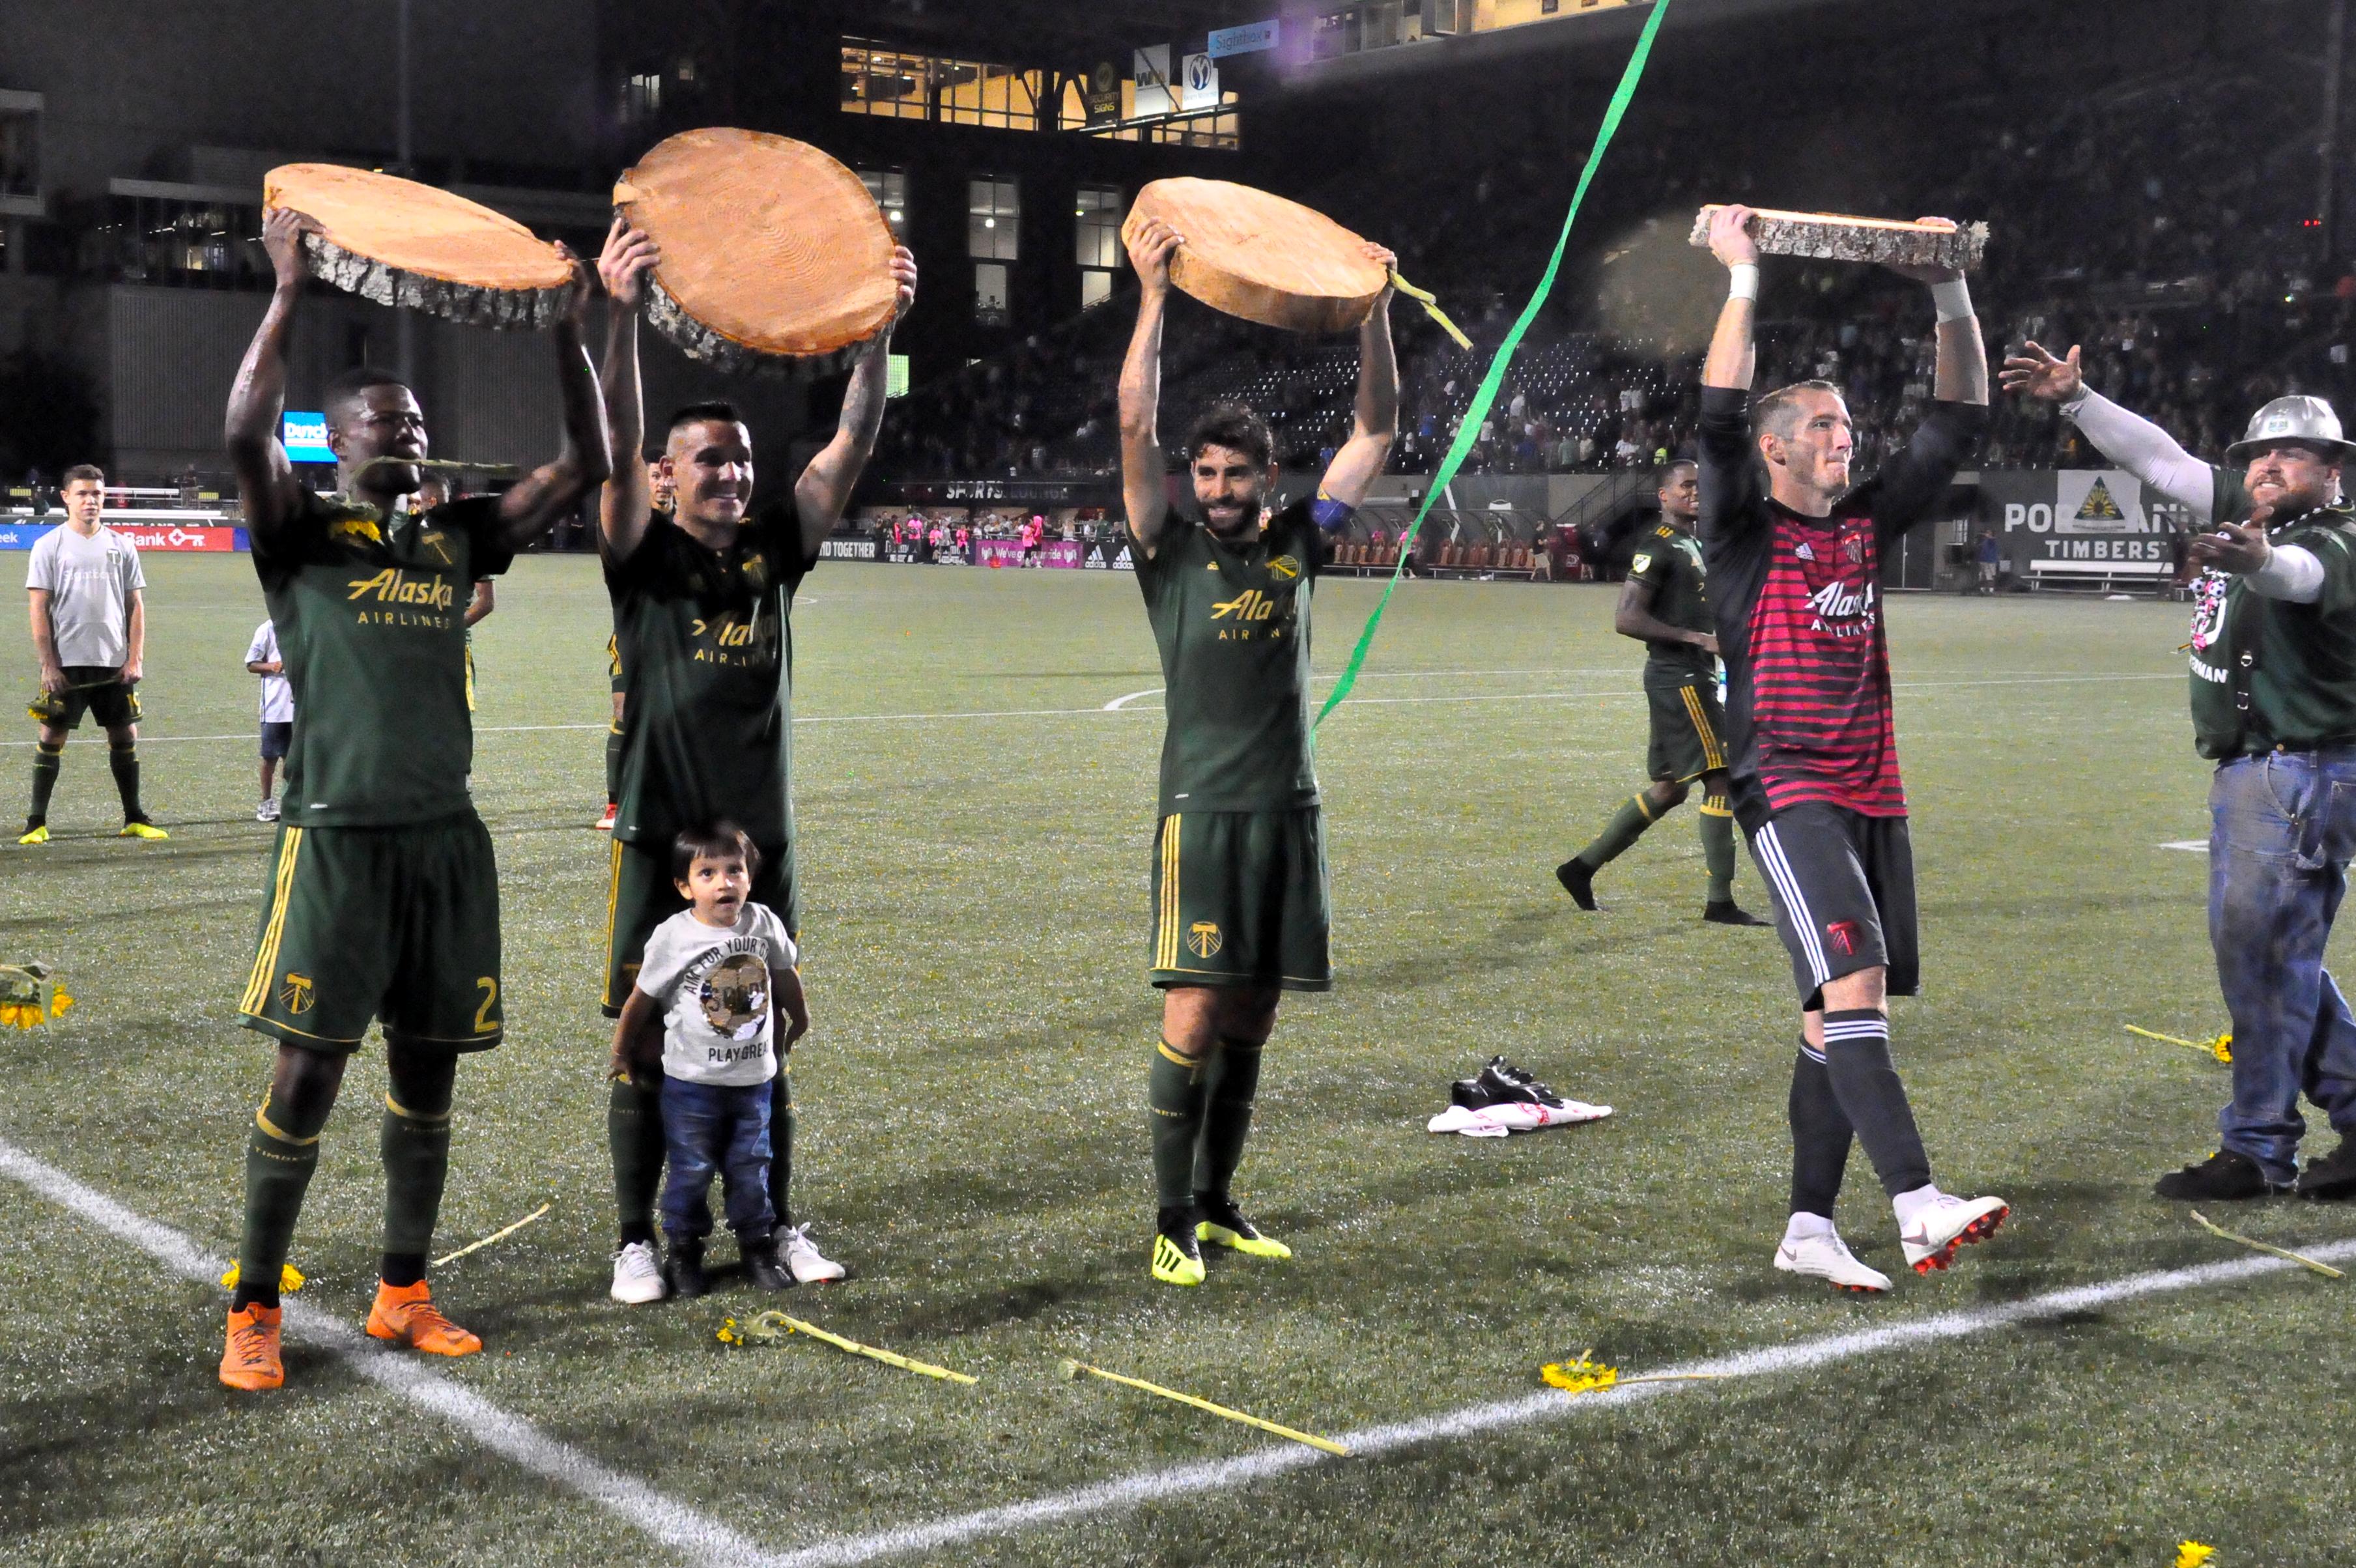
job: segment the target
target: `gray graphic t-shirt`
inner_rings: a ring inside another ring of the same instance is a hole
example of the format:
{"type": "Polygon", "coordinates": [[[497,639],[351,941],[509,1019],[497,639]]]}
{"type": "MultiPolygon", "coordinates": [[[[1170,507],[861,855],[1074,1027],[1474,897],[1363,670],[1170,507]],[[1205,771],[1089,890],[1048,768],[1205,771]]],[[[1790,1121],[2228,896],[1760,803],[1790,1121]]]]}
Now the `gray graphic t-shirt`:
{"type": "Polygon", "coordinates": [[[685,909],[657,927],[645,950],[636,986],[662,1006],[665,1020],[664,1074],[670,1079],[728,1087],[761,1085],[776,1076],[770,970],[786,971],[798,964],[798,950],[778,918],[764,905],[747,902],[733,928],[708,927],[685,909]]]}

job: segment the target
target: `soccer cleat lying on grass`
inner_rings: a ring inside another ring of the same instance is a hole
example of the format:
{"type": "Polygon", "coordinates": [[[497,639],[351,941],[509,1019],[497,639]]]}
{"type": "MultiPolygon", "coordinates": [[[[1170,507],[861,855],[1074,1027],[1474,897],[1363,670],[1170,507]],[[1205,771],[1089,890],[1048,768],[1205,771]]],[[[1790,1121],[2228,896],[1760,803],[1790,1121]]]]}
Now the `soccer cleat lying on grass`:
{"type": "Polygon", "coordinates": [[[1890,1278],[1856,1259],[1837,1234],[1829,1231],[1795,1239],[1788,1236],[1779,1244],[1773,1262],[1776,1270],[1825,1280],[1838,1289],[1860,1293],[1881,1294],[1892,1288],[1890,1278]]]}
{"type": "Polygon", "coordinates": [[[428,1283],[423,1280],[401,1288],[380,1282],[365,1329],[373,1337],[403,1343],[424,1353],[450,1357],[460,1357],[479,1352],[483,1346],[477,1337],[449,1321],[431,1300],[428,1283]]]}
{"type": "Polygon", "coordinates": [[[1500,1056],[1493,1058],[1477,1076],[1452,1083],[1450,1108],[1427,1122],[1428,1131],[1436,1133],[1452,1133],[1473,1137],[1500,1137],[1514,1133],[1602,1119],[1612,1114],[1612,1107],[1571,1101],[1554,1092],[1526,1071],[1500,1056]]]}
{"type": "Polygon", "coordinates": [[[1995,1232],[2010,1210],[2002,1198],[1988,1197],[1967,1199],[1942,1193],[1919,1208],[1901,1228],[1901,1240],[1906,1262],[1919,1274],[1946,1269],[1960,1246],[1983,1240],[1995,1232]]]}

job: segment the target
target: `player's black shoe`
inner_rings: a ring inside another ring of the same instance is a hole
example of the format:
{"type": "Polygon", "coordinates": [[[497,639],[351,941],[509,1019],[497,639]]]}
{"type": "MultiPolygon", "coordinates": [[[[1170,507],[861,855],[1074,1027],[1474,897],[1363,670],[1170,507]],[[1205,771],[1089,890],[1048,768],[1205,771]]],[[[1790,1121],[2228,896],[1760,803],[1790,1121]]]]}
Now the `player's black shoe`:
{"type": "Polygon", "coordinates": [[[746,1244],[743,1251],[744,1274],[755,1289],[770,1292],[792,1288],[798,1282],[779,1254],[776,1241],[773,1239],[757,1244],[746,1244]]]}
{"type": "Polygon", "coordinates": [[[2295,1189],[2300,1197],[2319,1200],[2341,1200],[2356,1197],[2356,1134],[2345,1135],[2336,1149],[2326,1156],[2308,1162],[2296,1179],[2295,1189]]]}
{"type": "Polygon", "coordinates": [[[1739,927],[1762,927],[1772,923],[1745,910],[1731,901],[1707,903],[1702,918],[1705,922],[1739,927]]]}
{"type": "Polygon", "coordinates": [[[672,1247],[663,1262],[663,1275],[668,1293],[671,1297],[691,1299],[709,1294],[710,1284],[703,1267],[703,1250],[701,1242],[684,1241],[672,1247]]]}
{"type": "Polygon", "coordinates": [[[2221,1150],[2203,1161],[2163,1176],[2154,1184],[2154,1194],[2166,1199],[2233,1201],[2264,1197],[2288,1189],[2271,1183],[2254,1160],[2237,1152],[2221,1150]]]}
{"type": "Polygon", "coordinates": [[[1595,870],[1575,857],[1559,865],[1556,870],[1557,879],[1580,909],[1592,912],[1599,908],[1590,888],[1595,870]]]}

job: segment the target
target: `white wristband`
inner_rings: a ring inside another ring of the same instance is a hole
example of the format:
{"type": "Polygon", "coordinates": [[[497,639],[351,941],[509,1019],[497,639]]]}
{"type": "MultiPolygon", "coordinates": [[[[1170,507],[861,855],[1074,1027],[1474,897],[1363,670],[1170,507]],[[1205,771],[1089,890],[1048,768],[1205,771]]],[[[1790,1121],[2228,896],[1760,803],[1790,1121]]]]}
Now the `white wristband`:
{"type": "Polygon", "coordinates": [[[1970,297],[1967,281],[1961,277],[1931,285],[1931,289],[1939,324],[1943,325],[1969,318],[1976,314],[1970,297]]]}
{"type": "Polygon", "coordinates": [[[1730,297],[1755,301],[1758,296],[1760,278],[1760,266],[1754,263],[1734,263],[1730,266],[1730,297]]]}

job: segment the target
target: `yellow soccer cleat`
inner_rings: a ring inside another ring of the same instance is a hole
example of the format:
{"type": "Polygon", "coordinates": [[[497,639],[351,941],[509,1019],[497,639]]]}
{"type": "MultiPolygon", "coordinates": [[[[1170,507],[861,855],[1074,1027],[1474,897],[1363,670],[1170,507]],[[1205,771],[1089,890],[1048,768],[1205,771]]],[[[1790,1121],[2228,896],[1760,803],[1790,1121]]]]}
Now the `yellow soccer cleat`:
{"type": "Polygon", "coordinates": [[[432,1301],[426,1281],[421,1280],[406,1287],[394,1287],[381,1281],[365,1328],[370,1337],[403,1343],[428,1354],[456,1358],[476,1353],[483,1348],[479,1337],[450,1322],[432,1301]]]}
{"type": "Polygon", "coordinates": [[[1205,1282],[1206,1272],[1195,1237],[1189,1231],[1182,1230],[1174,1233],[1165,1230],[1157,1233],[1152,1249],[1151,1273],[1157,1282],[1182,1286],[1198,1286],[1205,1282]]]}
{"type": "Polygon", "coordinates": [[[146,841],[166,841],[170,836],[167,832],[149,822],[144,821],[126,822],[118,836],[146,841]]]}
{"type": "Polygon", "coordinates": [[[1258,1232],[1231,1201],[1205,1203],[1202,1208],[1206,1217],[1194,1227],[1198,1240],[1227,1248],[1253,1257],[1272,1260],[1287,1260],[1292,1255],[1290,1248],[1258,1232]]]}
{"type": "Polygon", "coordinates": [[[20,845],[37,845],[48,843],[50,840],[50,834],[48,827],[44,824],[31,828],[21,835],[17,841],[20,845]]]}

